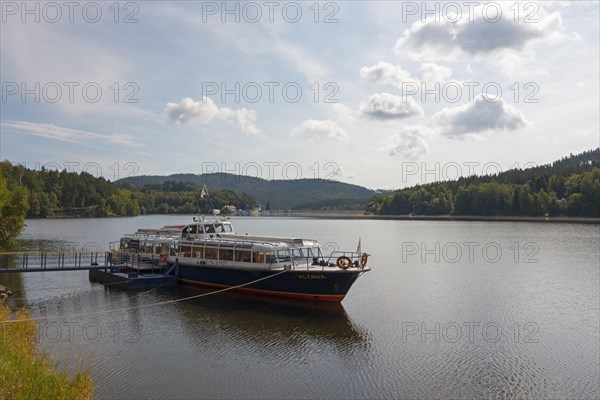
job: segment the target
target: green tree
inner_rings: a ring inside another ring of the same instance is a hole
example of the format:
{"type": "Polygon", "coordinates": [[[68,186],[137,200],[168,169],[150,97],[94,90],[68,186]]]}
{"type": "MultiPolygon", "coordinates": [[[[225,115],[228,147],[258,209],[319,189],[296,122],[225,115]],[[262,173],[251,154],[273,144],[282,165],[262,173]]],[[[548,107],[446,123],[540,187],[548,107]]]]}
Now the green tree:
{"type": "Polygon", "coordinates": [[[14,245],[16,239],[25,226],[25,219],[28,209],[28,193],[27,189],[21,187],[11,190],[7,187],[7,183],[4,177],[0,174],[0,247],[9,247],[14,245]]]}
{"type": "Polygon", "coordinates": [[[413,212],[413,204],[410,192],[401,191],[392,197],[389,207],[389,212],[393,214],[404,215],[409,214],[413,212]]]}

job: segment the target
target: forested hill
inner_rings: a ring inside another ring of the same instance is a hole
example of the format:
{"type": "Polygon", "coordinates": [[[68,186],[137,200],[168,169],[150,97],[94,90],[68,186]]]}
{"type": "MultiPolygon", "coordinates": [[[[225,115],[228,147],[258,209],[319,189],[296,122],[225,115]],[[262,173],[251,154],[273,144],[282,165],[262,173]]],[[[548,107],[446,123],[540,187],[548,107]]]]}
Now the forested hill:
{"type": "Polygon", "coordinates": [[[157,188],[169,181],[174,182],[187,182],[199,185],[205,185],[209,188],[230,190],[239,193],[246,193],[255,197],[263,207],[268,203],[272,209],[291,209],[306,208],[311,205],[320,208],[326,207],[330,209],[355,207],[359,205],[364,210],[368,200],[376,193],[372,190],[359,186],[336,181],[321,179],[273,180],[265,180],[260,178],[223,173],[201,174],[177,174],[166,176],[139,176],[122,179],[116,182],[123,185],[127,184],[138,187],[150,187],[157,188]]]}
{"type": "MultiPolygon", "coordinates": [[[[142,214],[193,214],[199,212],[210,213],[211,207],[207,200],[201,196],[202,186],[193,184],[183,185],[169,185],[157,188],[122,187],[101,177],[95,177],[88,173],[77,173],[53,170],[32,170],[19,165],[14,165],[4,160],[0,165],[0,175],[9,190],[25,190],[24,202],[20,208],[26,208],[26,216],[30,218],[91,216],[132,216],[142,214]]],[[[225,205],[234,205],[238,208],[256,205],[256,200],[253,196],[235,193],[229,190],[220,190],[208,189],[215,208],[221,208],[225,205]]]]}
{"type": "Polygon", "coordinates": [[[420,185],[373,197],[368,204],[367,211],[377,214],[400,215],[416,214],[421,215],[449,215],[516,216],[557,216],[561,215],[572,216],[600,217],[600,147],[577,155],[570,155],[550,164],[524,169],[514,169],[499,174],[461,178],[455,181],[451,181],[420,185]]]}
{"type": "MultiPolygon", "coordinates": [[[[167,177],[147,176],[134,177],[114,183],[87,173],[74,173],[52,170],[31,170],[6,161],[0,162],[0,198],[0,210],[4,225],[8,226],[4,215],[17,215],[26,209],[26,217],[41,218],[53,216],[96,216],[209,212],[211,207],[201,196],[203,185],[208,187],[216,209],[230,204],[242,209],[259,203],[272,209],[321,209],[326,210],[359,209],[378,214],[517,216],[569,216],[600,217],[600,148],[575,155],[571,155],[550,164],[522,170],[511,170],[496,175],[467,177],[452,181],[421,185],[381,194],[359,186],[322,179],[282,180],[267,181],[262,179],[217,173],[206,175],[179,174],[167,177]],[[11,195],[17,200],[7,201],[11,195]]],[[[20,226],[15,218],[15,230],[20,226]]]]}

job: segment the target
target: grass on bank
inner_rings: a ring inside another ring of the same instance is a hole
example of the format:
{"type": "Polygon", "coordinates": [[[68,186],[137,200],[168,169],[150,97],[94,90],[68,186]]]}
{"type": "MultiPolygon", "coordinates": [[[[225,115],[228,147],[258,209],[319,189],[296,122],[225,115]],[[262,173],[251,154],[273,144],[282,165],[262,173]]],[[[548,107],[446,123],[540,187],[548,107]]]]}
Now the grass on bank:
{"type": "Polygon", "coordinates": [[[73,378],[69,379],[65,371],[61,371],[51,362],[46,354],[38,352],[36,344],[36,325],[27,310],[22,309],[17,311],[12,319],[22,320],[27,318],[26,322],[4,323],[11,319],[10,309],[0,300],[0,400],[25,399],[92,399],[93,387],[89,371],[83,372],[77,372],[73,378]]]}

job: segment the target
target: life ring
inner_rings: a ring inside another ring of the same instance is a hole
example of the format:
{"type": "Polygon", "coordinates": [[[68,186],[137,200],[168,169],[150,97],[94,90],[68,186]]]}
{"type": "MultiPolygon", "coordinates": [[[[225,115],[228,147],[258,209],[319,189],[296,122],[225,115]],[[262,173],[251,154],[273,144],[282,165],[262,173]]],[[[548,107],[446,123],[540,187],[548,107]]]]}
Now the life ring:
{"type": "Polygon", "coordinates": [[[363,253],[361,257],[360,262],[361,267],[365,267],[367,263],[368,259],[368,257],[367,253],[363,253]]]}
{"type": "Polygon", "coordinates": [[[336,263],[339,268],[343,270],[349,269],[352,264],[352,262],[350,258],[346,256],[341,256],[337,259],[336,263]]]}

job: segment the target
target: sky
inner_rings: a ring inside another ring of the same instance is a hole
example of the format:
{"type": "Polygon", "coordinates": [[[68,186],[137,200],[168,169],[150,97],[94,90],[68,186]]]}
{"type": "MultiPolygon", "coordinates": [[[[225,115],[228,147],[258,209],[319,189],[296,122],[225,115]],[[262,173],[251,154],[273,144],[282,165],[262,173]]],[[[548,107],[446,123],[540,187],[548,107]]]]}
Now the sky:
{"type": "Polygon", "coordinates": [[[271,179],[321,178],[337,180],[376,189],[394,189],[411,185],[542,164],[598,146],[600,141],[599,2],[413,2],[409,1],[253,2],[142,1],[122,2],[26,2],[1,0],[0,58],[2,93],[0,116],[0,159],[38,169],[42,167],[84,171],[113,180],[130,176],[222,172],[271,179]]]}

